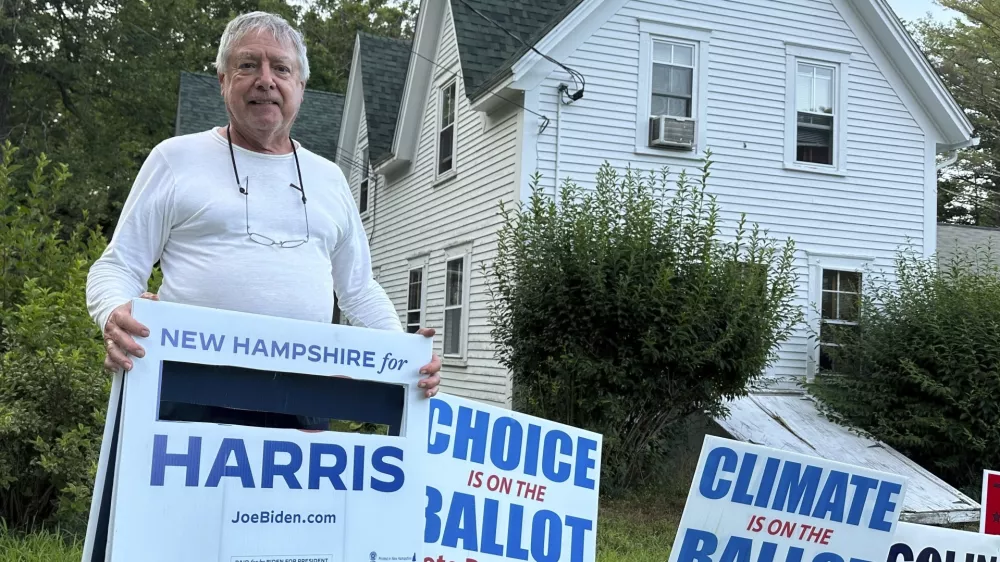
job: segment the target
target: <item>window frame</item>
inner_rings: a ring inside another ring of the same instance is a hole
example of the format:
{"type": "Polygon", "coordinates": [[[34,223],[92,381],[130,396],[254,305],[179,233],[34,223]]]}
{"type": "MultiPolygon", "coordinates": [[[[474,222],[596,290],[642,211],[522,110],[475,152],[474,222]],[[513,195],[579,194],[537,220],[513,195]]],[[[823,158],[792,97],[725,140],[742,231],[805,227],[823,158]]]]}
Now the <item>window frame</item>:
{"type": "Polygon", "coordinates": [[[406,272],[406,281],[405,302],[403,308],[403,314],[402,323],[404,331],[408,332],[411,325],[409,321],[409,314],[415,312],[419,314],[419,320],[416,325],[418,329],[427,326],[426,306],[428,283],[428,260],[427,256],[422,256],[408,261],[406,272]],[[417,271],[421,272],[420,290],[418,308],[411,310],[409,301],[410,291],[410,277],[413,271],[417,271]]]}
{"type": "Polygon", "coordinates": [[[444,82],[436,89],[437,95],[434,131],[434,159],[433,163],[435,182],[451,178],[457,174],[458,122],[458,115],[459,93],[458,82],[456,78],[451,78],[444,82]],[[451,168],[445,171],[440,171],[441,155],[441,135],[447,127],[442,127],[442,119],[444,115],[444,101],[449,89],[454,89],[452,108],[452,122],[448,125],[452,128],[451,147],[451,168]]]}
{"type": "Polygon", "coordinates": [[[786,42],[786,76],[784,168],[790,170],[818,173],[841,176],[847,176],[846,155],[848,117],[847,116],[851,52],[796,43],[786,42]],[[797,101],[798,88],[797,77],[799,63],[829,68],[833,70],[833,110],[832,165],[797,161],[798,118],[797,101]]]}
{"type": "Polygon", "coordinates": [[[634,153],[639,154],[693,160],[700,160],[707,145],[706,138],[708,111],[708,104],[705,98],[707,92],[710,49],[711,29],[679,25],[660,20],[640,19],[638,91],[636,102],[635,142],[634,153]],[[651,116],[653,57],[653,45],[655,41],[669,42],[693,47],[693,58],[691,115],[696,121],[694,146],[691,150],[649,147],[649,120],[651,116]]]}
{"type": "Polygon", "coordinates": [[[371,196],[370,187],[370,169],[369,150],[366,144],[362,149],[362,158],[361,177],[359,183],[359,196],[358,205],[359,213],[365,218],[369,213],[370,209],[369,202],[371,196]]]}
{"type": "Polygon", "coordinates": [[[465,366],[468,354],[468,344],[469,304],[471,281],[471,270],[472,248],[470,243],[445,249],[443,274],[444,276],[442,306],[442,361],[447,364],[465,366]],[[462,285],[460,289],[461,303],[457,306],[449,306],[447,302],[448,290],[448,266],[451,262],[462,259],[462,285]],[[459,323],[459,353],[447,353],[445,349],[449,327],[447,319],[447,311],[456,308],[461,309],[461,317],[459,323]]]}
{"type": "Polygon", "coordinates": [[[820,333],[821,327],[824,321],[822,317],[823,277],[824,271],[838,271],[856,273],[860,274],[862,286],[858,288],[863,291],[864,281],[867,276],[872,274],[871,267],[875,260],[874,256],[865,255],[833,254],[814,252],[808,252],[809,296],[810,306],[806,307],[806,320],[809,331],[814,335],[810,337],[808,352],[807,380],[812,381],[820,372],[820,353],[821,349],[820,333]]]}

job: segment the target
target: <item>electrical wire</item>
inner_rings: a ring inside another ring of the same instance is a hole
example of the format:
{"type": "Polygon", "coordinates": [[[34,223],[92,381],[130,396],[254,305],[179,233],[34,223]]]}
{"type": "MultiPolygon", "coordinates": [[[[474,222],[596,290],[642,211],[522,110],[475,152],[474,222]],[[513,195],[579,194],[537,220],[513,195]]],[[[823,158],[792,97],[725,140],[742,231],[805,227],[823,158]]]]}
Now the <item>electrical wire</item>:
{"type": "Polygon", "coordinates": [[[533,51],[543,58],[565,70],[571,77],[577,87],[577,93],[568,96],[574,101],[582,96],[585,89],[586,83],[585,77],[579,72],[570,68],[564,64],[543,53],[506,28],[502,25],[485,15],[465,0],[458,0],[464,5],[483,19],[513,38],[525,47],[533,51]]]}

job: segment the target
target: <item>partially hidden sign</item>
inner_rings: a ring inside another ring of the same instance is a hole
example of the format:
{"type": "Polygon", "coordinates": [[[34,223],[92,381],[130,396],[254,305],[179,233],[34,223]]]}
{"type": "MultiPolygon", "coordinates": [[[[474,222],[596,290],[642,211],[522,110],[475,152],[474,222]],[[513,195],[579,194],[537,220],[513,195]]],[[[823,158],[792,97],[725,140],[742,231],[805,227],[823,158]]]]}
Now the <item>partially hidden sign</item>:
{"type": "Polygon", "coordinates": [[[900,522],[886,562],[996,562],[1000,556],[1000,537],[989,536],[973,532],[900,522]]]}
{"type": "Polygon", "coordinates": [[[134,369],[117,379],[110,409],[118,434],[106,435],[101,457],[102,469],[113,481],[106,537],[97,532],[102,506],[99,491],[105,484],[99,476],[84,555],[110,561],[331,562],[416,561],[422,552],[425,452],[429,400],[422,397],[417,370],[431,359],[431,340],[419,335],[336,326],[136,299],[132,315],[150,329],[150,336],[139,340],[146,356],[133,359],[134,369]],[[386,435],[301,430],[346,414],[385,425],[386,435]],[[258,426],[207,423],[196,417],[212,407],[218,418],[247,416],[247,410],[263,407],[258,426]]]}
{"type": "Polygon", "coordinates": [[[794,561],[799,562],[881,562],[892,544],[906,489],[904,477],[785,451],[709,436],[705,440],[680,524],[668,562],[794,561]]]}
{"type": "Polygon", "coordinates": [[[1000,472],[986,470],[984,473],[983,478],[980,526],[980,532],[989,535],[1000,535],[1000,472]]]}
{"type": "Polygon", "coordinates": [[[440,395],[431,402],[426,461],[429,466],[424,527],[424,562],[594,562],[596,555],[597,517],[602,441],[598,434],[454,396],[440,395]]]}

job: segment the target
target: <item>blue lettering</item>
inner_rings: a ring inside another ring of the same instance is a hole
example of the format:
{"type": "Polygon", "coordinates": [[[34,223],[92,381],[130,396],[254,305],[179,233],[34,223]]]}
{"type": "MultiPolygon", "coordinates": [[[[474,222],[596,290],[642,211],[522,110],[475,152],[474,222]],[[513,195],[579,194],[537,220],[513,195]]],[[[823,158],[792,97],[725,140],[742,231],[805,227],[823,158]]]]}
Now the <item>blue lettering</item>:
{"type": "Polygon", "coordinates": [[[222,477],[240,477],[243,488],[251,488],[255,487],[248,457],[243,440],[225,437],[222,442],[214,463],[205,484],[206,487],[217,487],[222,477]],[[236,466],[227,466],[230,453],[235,454],[236,466]]]}
{"type": "Polygon", "coordinates": [[[287,486],[291,489],[301,489],[301,485],[294,474],[300,469],[302,462],[302,449],[294,442],[265,440],[263,446],[263,457],[262,488],[273,488],[274,476],[280,476],[284,478],[287,486]],[[276,452],[284,452],[290,455],[290,463],[281,465],[276,464],[276,452]]]}
{"type": "Polygon", "coordinates": [[[740,467],[732,498],[733,502],[747,505],[751,505],[753,501],[753,497],[747,493],[750,485],[757,459],[757,455],[752,453],[746,453],[740,467]]]}
{"type": "Polygon", "coordinates": [[[846,523],[852,525],[859,525],[870,492],[878,486],[879,481],[875,479],[856,474],[852,476],[851,482],[855,487],[855,492],[852,499],[852,503],[846,523]]]}
{"type": "Polygon", "coordinates": [[[484,411],[476,410],[463,406],[459,408],[457,425],[454,437],[455,441],[453,453],[454,458],[475,462],[480,464],[484,463],[486,447],[487,434],[489,423],[489,414],[484,411]],[[472,423],[472,415],[475,411],[475,424],[472,423]],[[471,459],[469,454],[470,443],[472,447],[471,459]]]}
{"type": "Polygon", "coordinates": [[[437,423],[446,427],[451,427],[452,423],[452,410],[450,405],[446,402],[437,398],[433,398],[430,403],[430,409],[428,435],[429,436],[427,453],[432,454],[440,454],[446,452],[448,448],[450,439],[448,434],[440,432],[433,432],[435,414],[437,414],[437,423]]]}
{"type": "Polygon", "coordinates": [[[522,538],[523,516],[524,508],[520,505],[511,503],[510,506],[506,549],[507,553],[507,557],[520,560],[528,560],[529,554],[528,550],[522,546],[522,538]]]}
{"type": "Polygon", "coordinates": [[[217,352],[220,352],[225,340],[225,335],[223,335],[217,339],[216,334],[209,334],[207,341],[204,333],[199,333],[203,350],[208,351],[210,348],[217,352]]]}
{"type": "Polygon", "coordinates": [[[751,553],[753,546],[753,541],[748,538],[737,536],[731,536],[720,558],[719,562],[750,562],[751,553]]]}
{"type": "Polygon", "coordinates": [[[363,445],[355,445],[354,450],[353,488],[354,491],[361,491],[364,487],[364,472],[365,466],[364,449],[365,449],[363,445]]]}
{"type": "MultiPolygon", "coordinates": [[[[728,494],[732,481],[722,478],[718,478],[718,485],[716,485],[716,476],[719,471],[735,473],[738,461],[738,457],[735,451],[727,447],[718,447],[713,449],[708,453],[699,486],[699,491],[701,495],[708,499],[716,500],[724,497],[728,494]]],[[[711,549],[714,553],[715,546],[711,549]]]]}
{"type": "Polygon", "coordinates": [[[575,462],[576,468],[574,476],[574,484],[578,487],[594,490],[596,484],[594,479],[589,476],[589,472],[596,467],[596,459],[589,454],[597,451],[597,441],[588,438],[580,437],[577,443],[576,455],[575,462]]]}
{"type": "Polygon", "coordinates": [[[292,359],[295,359],[306,354],[306,347],[304,344],[296,343],[294,345],[293,343],[292,359]]]}
{"type": "Polygon", "coordinates": [[[813,558],[813,562],[844,562],[842,557],[835,553],[831,552],[823,552],[818,554],[813,558]]]}
{"type": "Polygon", "coordinates": [[[485,554],[490,554],[498,556],[503,556],[503,547],[497,543],[496,535],[498,527],[497,523],[499,507],[499,502],[494,499],[487,498],[485,501],[483,521],[483,534],[481,548],[481,552],[485,554]]]}
{"type": "Polygon", "coordinates": [[[584,541],[586,532],[593,530],[593,524],[591,520],[579,518],[572,516],[566,516],[565,525],[571,529],[571,551],[570,562],[583,562],[585,542],[584,541]]]}
{"type": "Polygon", "coordinates": [[[540,439],[541,427],[533,424],[529,424],[527,441],[525,453],[525,463],[524,470],[525,474],[532,476],[537,475],[538,461],[538,455],[540,447],[540,439]]]}
{"type": "Polygon", "coordinates": [[[333,363],[338,363],[338,348],[334,348],[332,353],[330,352],[328,347],[324,346],[323,362],[326,363],[332,358],[333,363]]]}
{"type": "Polygon", "coordinates": [[[475,497],[469,494],[454,492],[445,525],[443,537],[441,542],[442,546],[455,548],[461,539],[463,550],[478,551],[475,506],[475,497]]]}
{"type": "Polygon", "coordinates": [[[718,544],[718,538],[713,533],[696,529],[686,528],[683,540],[678,557],[677,562],[712,562],[711,556],[717,548],[718,544]]]}
{"type": "Polygon", "coordinates": [[[756,562],[774,562],[774,558],[777,550],[777,543],[763,542],[759,553],[756,562]]]}
{"type": "Polygon", "coordinates": [[[402,462],[403,460],[403,452],[401,448],[390,446],[381,446],[373,452],[372,463],[374,470],[392,478],[387,481],[379,480],[373,477],[371,481],[371,486],[373,490],[388,493],[396,492],[403,486],[405,479],[405,474],[401,467],[385,462],[385,458],[394,458],[402,462]]]}
{"type": "Polygon", "coordinates": [[[801,515],[807,515],[814,503],[817,490],[822,471],[820,467],[807,465],[803,474],[801,463],[786,461],[783,465],[777,491],[771,508],[792,513],[798,510],[801,515]]]}
{"type": "Polygon", "coordinates": [[[833,470],[829,472],[827,479],[816,503],[812,516],[823,519],[830,515],[830,521],[843,522],[846,505],[849,475],[845,472],[833,470]]]}
{"type": "Polygon", "coordinates": [[[757,507],[766,507],[772,492],[780,463],[780,458],[769,457],[766,462],[759,487],[758,488],[756,500],[753,504],[757,507]]]}
{"type": "Polygon", "coordinates": [[[885,520],[886,516],[895,511],[896,507],[896,503],[891,500],[892,496],[900,493],[902,490],[901,484],[893,482],[882,481],[878,489],[877,495],[873,510],[872,516],[868,527],[875,530],[890,532],[893,524],[885,520]]]}
{"type": "Polygon", "coordinates": [[[347,363],[348,365],[353,364],[356,366],[360,366],[359,360],[361,356],[360,351],[353,349],[349,349],[348,354],[347,363]]]}
{"type": "Polygon", "coordinates": [[[310,443],[309,489],[319,489],[320,479],[324,477],[329,479],[335,490],[343,490],[347,489],[341,478],[347,464],[346,451],[341,445],[322,443],[310,443]],[[334,455],[334,465],[327,467],[322,465],[322,455],[334,455]]]}
{"type": "Polygon", "coordinates": [[[363,365],[367,368],[374,368],[374,352],[370,351],[365,351],[364,354],[363,365]]]}
{"type": "Polygon", "coordinates": [[[244,343],[240,343],[239,337],[234,337],[234,343],[233,354],[237,353],[241,347],[244,349],[244,354],[248,354],[249,352],[250,341],[247,337],[244,343]]]}
{"type": "Polygon", "coordinates": [[[320,360],[321,356],[319,351],[321,346],[315,345],[311,345],[308,349],[308,360],[312,362],[316,362],[320,360]]]}
{"type": "Polygon", "coordinates": [[[543,443],[543,451],[542,464],[543,474],[549,479],[554,482],[564,482],[569,478],[572,468],[569,463],[563,462],[558,463],[558,469],[555,462],[556,456],[555,444],[558,440],[560,444],[559,450],[561,454],[569,456],[572,451],[572,441],[568,434],[560,430],[554,430],[548,432],[545,436],[543,443]]]}
{"type": "Polygon", "coordinates": [[[502,470],[513,470],[520,464],[522,436],[522,429],[520,424],[514,419],[510,417],[501,417],[494,424],[492,434],[490,453],[490,459],[495,466],[502,470]],[[504,450],[506,444],[510,444],[506,449],[506,456],[504,450]]]}
{"type": "Polygon", "coordinates": [[[168,341],[171,346],[176,348],[178,344],[179,335],[177,330],[174,330],[172,335],[165,327],[161,331],[161,347],[166,347],[168,341]]]}
{"type": "MultiPolygon", "coordinates": [[[[914,552],[906,543],[896,543],[891,547],[887,561],[890,562],[899,562],[901,556],[902,558],[902,562],[914,562],[914,552]]],[[[857,560],[852,558],[851,562],[857,560]]]]}
{"type": "Polygon", "coordinates": [[[800,547],[790,547],[788,553],[785,558],[785,562],[801,562],[804,553],[804,549],[800,547]]]}
{"type": "Polygon", "coordinates": [[[427,486],[425,492],[427,499],[425,510],[424,541],[427,544],[433,544],[437,542],[441,532],[441,521],[439,513],[443,506],[443,499],[440,491],[433,487],[427,486]]]}
{"type": "Polygon", "coordinates": [[[267,346],[263,339],[258,339],[251,354],[252,355],[256,355],[259,353],[263,354],[264,356],[268,356],[267,346]]]}
{"type": "Polygon", "coordinates": [[[182,340],[181,347],[188,349],[197,349],[195,344],[195,340],[196,332],[192,331],[186,331],[186,330],[182,332],[182,340]]]}
{"type": "Polygon", "coordinates": [[[163,486],[165,478],[165,467],[170,466],[182,467],[186,468],[185,487],[198,487],[201,449],[201,437],[195,436],[188,436],[188,453],[166,453],[168,435],[155,434],[154,438],[150,486],[163,486]]]}
{"type": "Polygon", "coordinates": [[[533,516],[532,525],[531,554],[536,562],[558,562],[560,558],[562,530],[561,521],[558,515],[549,510],[540,510],[533,516]],[[546,546],[545,542],[546,536],[548,539],[546,546]]]}
{"type": "Polygon", "coordinates": [[[277,341],[272,340],[271,345],[271,349],[270,356],[275,357],[279,357],[288,358],[289,346],[289,342],[284,342],[280,347],[277,341]]]}

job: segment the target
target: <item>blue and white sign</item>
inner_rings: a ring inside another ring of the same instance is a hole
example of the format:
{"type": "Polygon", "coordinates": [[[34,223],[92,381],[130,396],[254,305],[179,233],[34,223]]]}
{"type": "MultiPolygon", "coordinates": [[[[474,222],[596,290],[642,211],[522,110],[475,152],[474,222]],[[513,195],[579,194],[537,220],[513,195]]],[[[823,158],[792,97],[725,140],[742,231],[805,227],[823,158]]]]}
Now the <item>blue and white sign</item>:
{"type": "Polygon", "coordinates": [[[591,562],[595,561],[599,485],[603,439],[598,434],[454,396],[440,394],[431,402],[425,461],[432,468],[427,477],[423,562],[591,562]]]}
{"type": "MultiPolygon", "coordinates": [[[[143,358],[133,358],[134,368],[117,381],[121,395],[120,420],[115,451],[106,437],[102,454],[102,474],[114,467],[106,560],[113,562],[155,561],[288,562],[414,562],[422,551],[426,434],[429,400],[423,398],[418,369],[431,360],[431,340],[423,336],[283,319],[136,299],[132,315],[151,330],[149,337],[137,340],[147,350],[143,358]],[[251,403],[267,403],[282,407],[293,402],[308,410],[278,418],[323,424],[325,403],[343,404],[345,408],[400,408],[400,418],[387,436],[342,432],[184,420],[184,414],[166,415],[168,409],[201,408],[209,404],[223,413],[245,414],[251,403]],[[370,401],[346,400],[324,383],[341,383],[374,387],[377,398],[370,401]],[[211,391],[222,404],[201,399],[211,391]]],[[[100,501],[96,490],[86,553],[92,552],[98,540],[94,534],[100,501]]]]}
{"type": "Polygon", "coordinates": [[[906,491],[906,479],[899,476],[817,458],[709,436],[705,441],[680,524],[668,562],[720,562],[753,561],[783,562],[881,562],[892,544],[906,491]]]}
{"type": "Polygon", "coordinates": [[[982,534],[973,532],[900,522],[886,562],[996,562],[1000,556],[1000,536],[982,534]]]}

